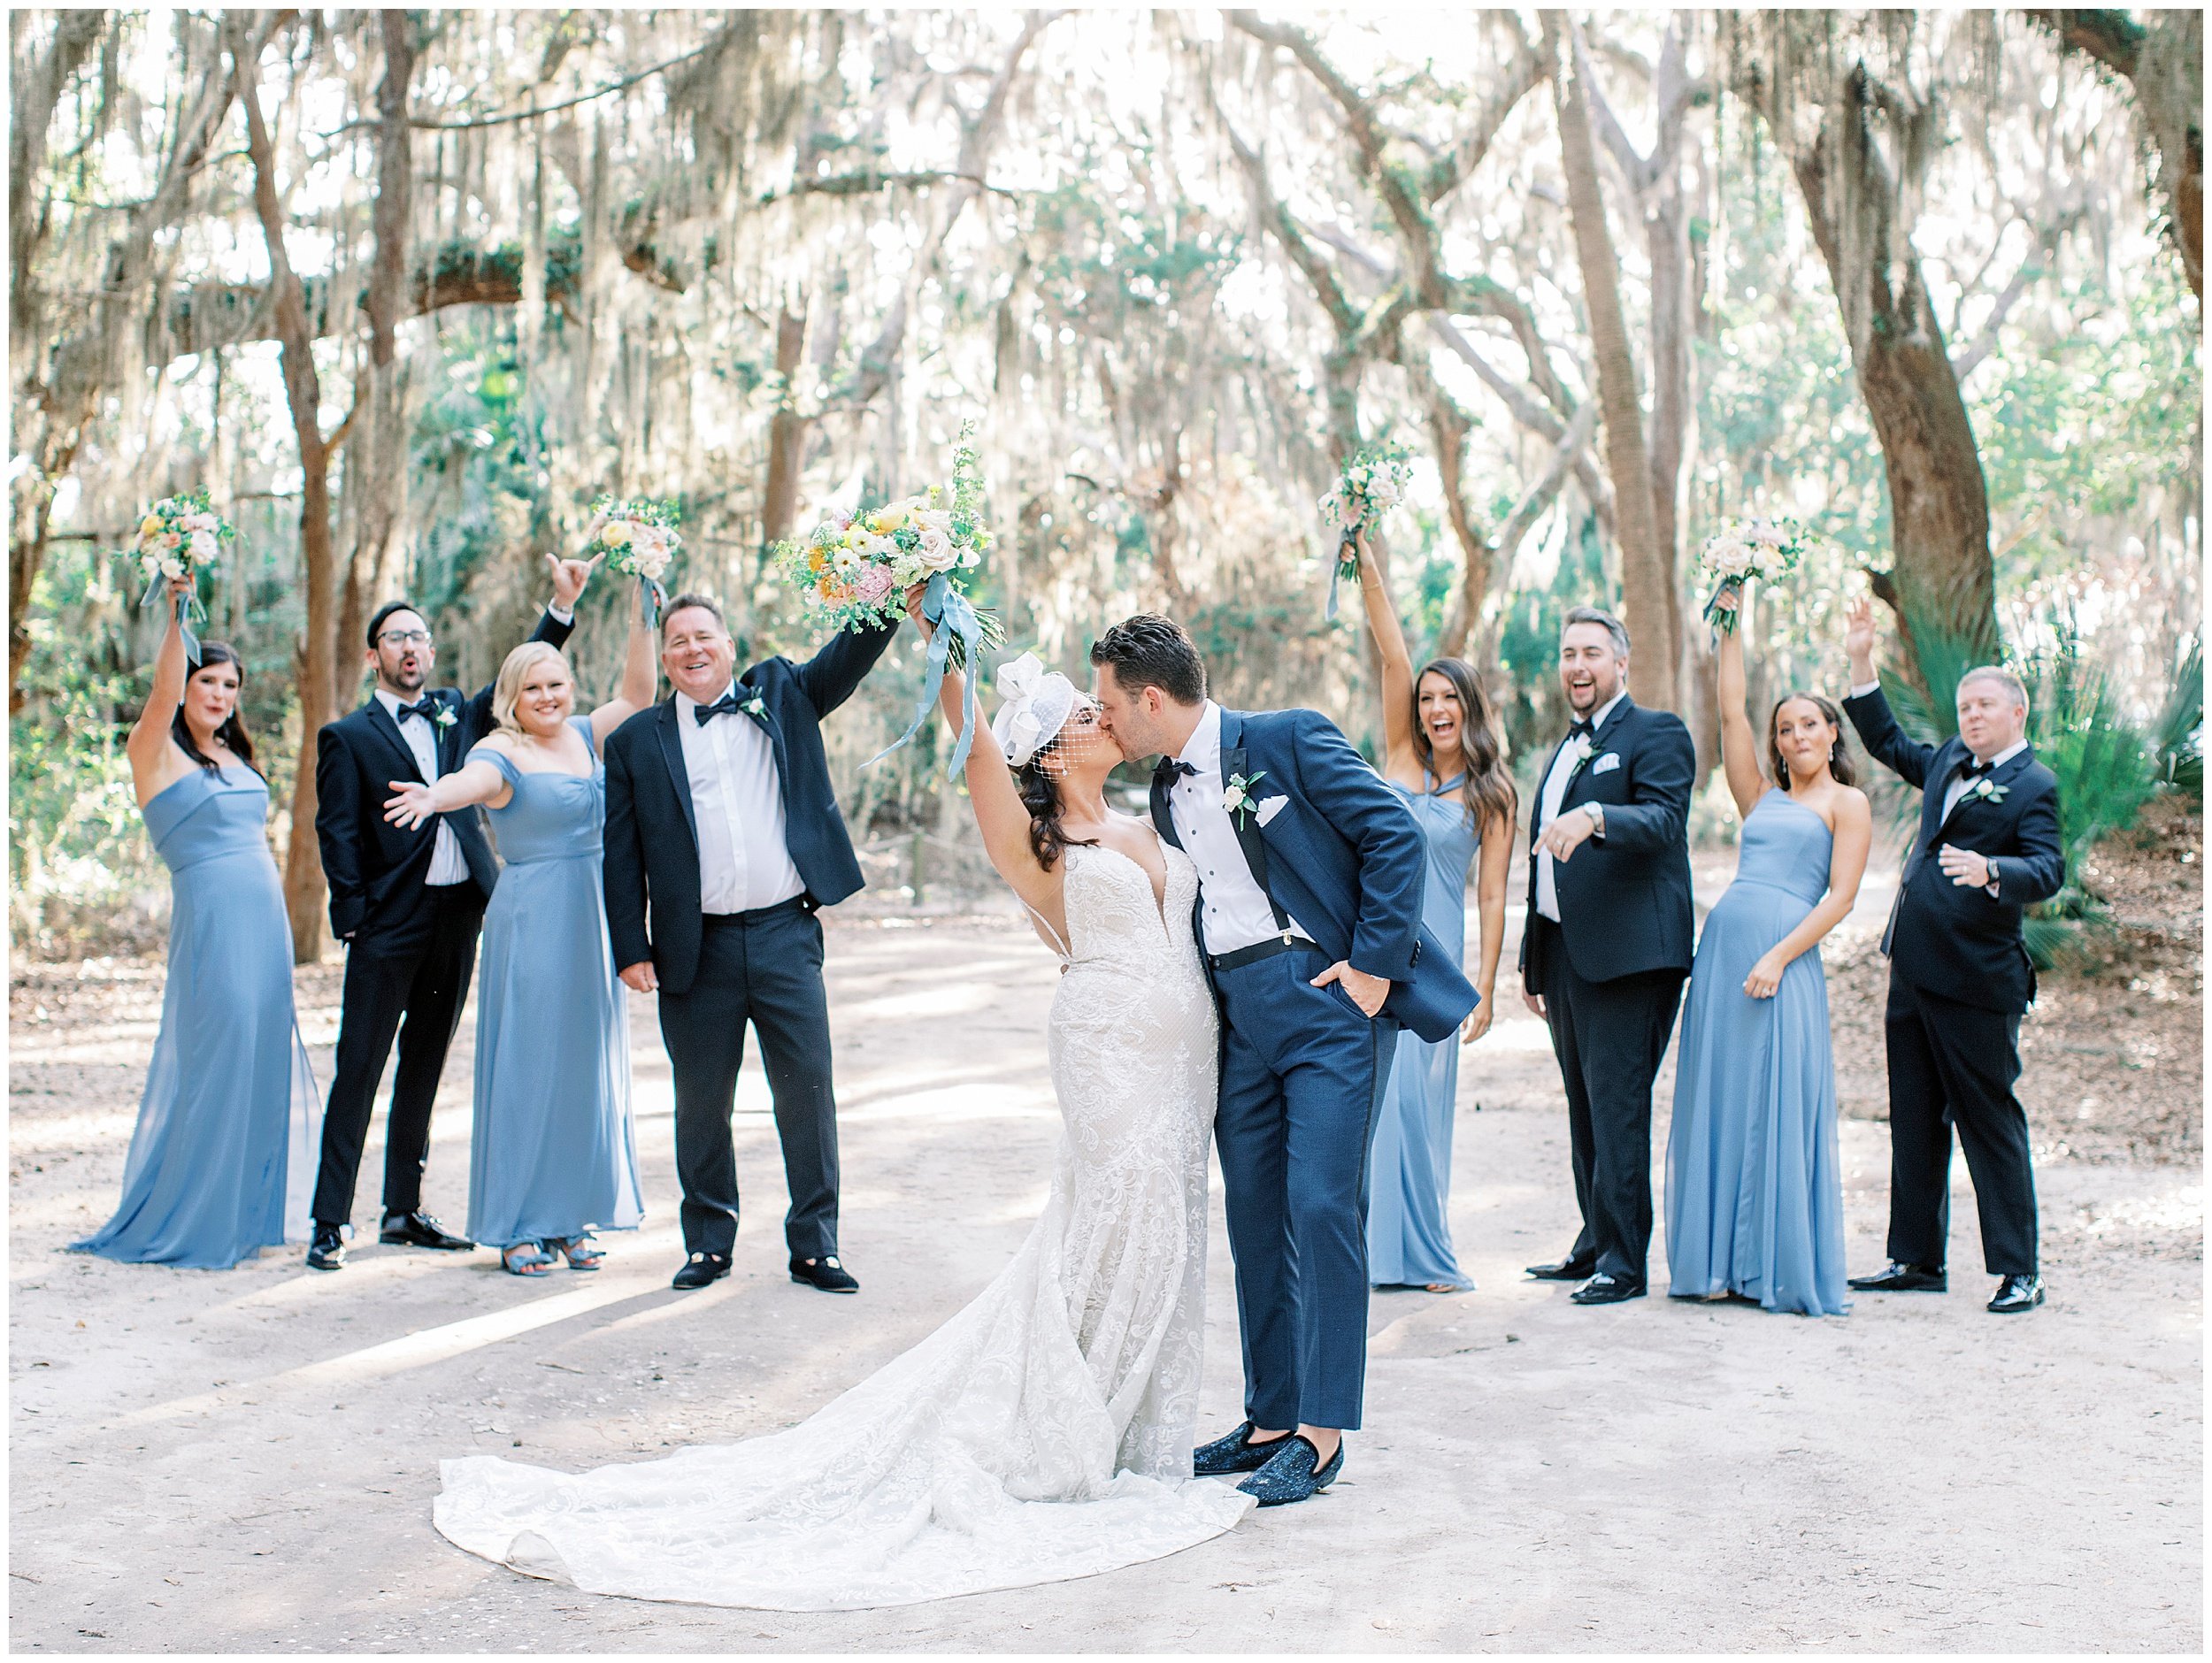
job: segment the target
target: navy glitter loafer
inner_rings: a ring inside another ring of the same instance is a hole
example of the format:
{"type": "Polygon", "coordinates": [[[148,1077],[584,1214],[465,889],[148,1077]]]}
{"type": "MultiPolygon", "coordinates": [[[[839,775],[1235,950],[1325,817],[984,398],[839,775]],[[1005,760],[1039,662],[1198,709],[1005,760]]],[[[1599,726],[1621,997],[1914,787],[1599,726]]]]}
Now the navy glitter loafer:
{"type": "Polygon", "coordinates": [[[1196,1448],[1194,1452],[1194,1475],[1202,1478],[1257,1472],[1284,1447],[1280,1437],[1256,1445],[1249,1442],[1256,1425],[1248,1420],[1228,1435],[1196,1448]]]}
{"type": "Polygon", "coordinates": [[[1340,1475],[1345,1453],[1342,1441],[1326,1464],[1320,1463],[1317,1446],[1302,1436],[1293,1434],[1266,1464],[1238,1486],[1239,1491],[1255,1497],[1262,1507],[1294,1503],[1307,1499],[1334,1481],[1340,1475]]]}

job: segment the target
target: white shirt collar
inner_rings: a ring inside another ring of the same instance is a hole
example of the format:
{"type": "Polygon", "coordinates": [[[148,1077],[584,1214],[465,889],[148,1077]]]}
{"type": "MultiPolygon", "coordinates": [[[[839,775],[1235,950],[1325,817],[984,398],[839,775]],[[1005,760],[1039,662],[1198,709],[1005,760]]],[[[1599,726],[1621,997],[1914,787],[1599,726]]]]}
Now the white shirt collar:
{"type": "Polygon", "coordinates": [[[1624,687],[1605,704],[1594,713],[1590,720],[1592,732],[1591,742],[1594,746],[1594,734],[1600,731],[1614,711],[1628,696],[1624,687]]]}
{"type": "MultiPolygon", "coordinates": [[[[2024,738],[1998,753],[1987,765],[1992,769],[2003,765],[2028,747],[2028,740],[2024,738]]],[[[1968,759],[1970,763],[1973,759],[1970,751],[1968,759]]]]}
{"type": "Polygon", "coordinates": [[[1209,698],[1204,702],[1198,724],[1175,759],[1203,773],[1218,773],[1220,769],[1222,710],[1217,702],[1209,698]]]}
{"type": "MultiPolygon", "coordinates": [[[[701,708],[701,701],[693,701],[689,695],[678,689],[675,694],[679,717],[689,714],[692,710],[701,708]]],[[[703,702],[710,705],[718,702],[733,691],[735,680],[733,676],[712,698],[703,702]]]]}

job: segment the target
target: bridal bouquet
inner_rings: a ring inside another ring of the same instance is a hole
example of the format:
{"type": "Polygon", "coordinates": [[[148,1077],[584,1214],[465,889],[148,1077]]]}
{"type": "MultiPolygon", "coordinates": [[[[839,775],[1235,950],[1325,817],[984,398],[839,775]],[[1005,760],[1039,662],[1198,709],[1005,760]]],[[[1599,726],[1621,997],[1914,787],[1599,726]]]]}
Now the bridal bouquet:
{"type": "Polygon", "coordinates": [[[1331,620],[1337,615],[1337,586],[1341,579],[1358,580],[1358,560],[1354,534],[1376,524],[1403,499],[1413,472],[1406,448],[1394,442],[1363,447],[1348,457],[1336,484],[1321,498],[1318,506],[1325,524],[1340,528],[1340,533],[1325,615],[1331,620]]]}
{"type": "Polygon", "coordinates": [[[638,579],[641,608],[649,627],[657,628],[668,596],[660,581],[682,543],[675,528],[681,516],[675,502],[644,498],[618,500],[603,492],[590,502],[591,519],[587,537],[587,549],[603,552],[612,571],[638,579]]]}
{"type": "MultiPolygon", "coordinates": [[[[909,742],[926,718],[946,670],[967,670],[981,648],[1002,645],[1004,629],[994,615],[977,609],[967,599],[961,574],[975,570],[995,540],[986,523],[979,453],[972,447],[972,422],[959,432],[949,490],[939,486],[860,514],[835,517],[801,540],[784,541],[775,550],[783,574],[810,613],[833,630],[857,630],[895,623],[904,609],[904,593],[917,584],[926,584],[921,613],[933,627],[920,709],[910,728],[872,762],[909,742]]],[[[964,765],[976,724],[976,686],[972,674],[966,690],[966,719],[951,762],[954,774],[964,765]]]]}
{"type": "MultiPolygon", "coordinates": [[[[202,488],[158,500],[142,516],[135,545],[127,554],[148,585],[142,604],[150,605],[169,579],[192,577],[219,556],[221,546],[236,536],[234,527],[214,513],[208,490],[202,488]]],[[[176,615],[188,654],[196,658],[199,647],[188,624],[191,609],[197,605],[196,596],[188,591],[176,598],[176,615]]]]}
{"type": "Polygon", "coordinates": [[[1733,633],[1739,613],[1717,605],[1723,595],[1740,595],[1744,586],[1754,579],[1770,584],[1796,567],[1812,540],[1795,520],[1755,517],[1728,521],[1705,543],[1698,560],[1698,573],[1715,586],[1703,609],[1704,619],[1724,632],[1733,633]]]}

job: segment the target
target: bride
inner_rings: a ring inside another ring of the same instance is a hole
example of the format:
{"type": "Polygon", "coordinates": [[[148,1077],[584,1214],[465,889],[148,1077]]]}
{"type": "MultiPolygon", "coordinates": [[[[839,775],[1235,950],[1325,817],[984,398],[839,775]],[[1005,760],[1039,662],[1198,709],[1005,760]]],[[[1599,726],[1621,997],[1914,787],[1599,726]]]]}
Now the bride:
{"type": "MultiPolygon", "coordinates": [[[[933,1335],[795,1427],[759,1438],[571,1475],[489,1458],[446,1460],[434,1519],[447,1538],[481,1557],[596,1593],[791,1611],[876,1607],[1079,1577],[1171,1554],[1227,1530],[1254,1503],[1221,1483],[1191,1476],[1203,1301],[1207,1145],[1216,1103],[1217,1020],[1192,932],[1196,874],[1187,855],[1103,801],[1104,780],[1125,756],[1073,684],[1025,654],[999,670],[998,755],[974,746],[965,774],[987,852],[1063,961],[1048,1023],[1048,1057],[1065,1132],[1046,1208],[1012,1261],[977,1299],[933,1335]]],[[[941,700],[956,737],[964,686],[949,672],[941,700]]]]}

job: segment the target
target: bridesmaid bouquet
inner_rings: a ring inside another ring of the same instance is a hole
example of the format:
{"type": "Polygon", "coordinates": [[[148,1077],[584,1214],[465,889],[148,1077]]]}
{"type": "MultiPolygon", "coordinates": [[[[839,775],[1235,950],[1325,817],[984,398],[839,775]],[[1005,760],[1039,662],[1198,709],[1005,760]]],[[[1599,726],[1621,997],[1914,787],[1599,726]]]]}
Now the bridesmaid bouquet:
{"type": "Polygon", "coordinates": [[[1770,584],[1795,568],[1812,540],[1800,523],[1786,518],[1755,517],[1729,520],[1705,543],[1698,559],[1698,572],[1715,587],[1703,609],[1703,618],[1723,632],[1734,633],[1740,616],[1735,609],[1722,609],[1717,604],[1724,595],[1740,594],[1744,586],[1754,579],[1770,584]]]}
{"type": "MultiPolygon", "coordinates": [[[[180,578],[196,578],[200,570],[219,558],[222,545],[235,537],[235,528],[214,513],[209,493],[204,487],[162,499],[150,506],[142,518],[135,544],[127,554],[148,585],[141,605],[150,605],[169,580],[180,578]]],[[[199,646],[188,624],[191,610],[197,605],[196,597],[188,591],[176,598],[176,616],[188,655],[196,659],[199,646]]]]}
{"type": "Polygon", "coordinates": [[[587,537],[587,549],[603,552],[612,571],[638,579],[641,609],[649,627],[657,628],[668,595],[660,581],[682,543],[675,528],[681,516],[675,502],[644,498],[618,500],[603,492],[588,505],[592,517],[587,537]]]}
{"type": "MultiPolygon", "coordinates": [[[[966,670],[981,648],[1001,646],[1005,637],[999,619],[969,602],[961,574],[974,570],[995,540],[985,521],[979,454],[971,444],[974,424],[967,423],[958,434],[950,489],[937,486],[870,511],[827,520],[802,540],[781,542],[774,551],[783,575],[810,615],[833,630],[859,630],[895,623],[904,609],[904,592],[918,583],[926,585],[921,613],[934,626],[919,710],[909,730],[871,763],[910,742],[927,717],[946,669],[966,670]]],[[[976,685],[972,675],[967,683],[965,721],[949,767],[956,775],[964,764],[976,724],[976,685]]]]}
{"type": "Polygon", "coordinates": [[[1354,533],[1375,525],[1403,499],[1412,474],[1409,454],[1402,444],[1386,443],[1363,447],[1348,458],[1337,482],[1318,502],[1323,522],[1341,531],[1325,613],[1333,620],[1338,610],[1337,588],[1340,579],[1358,580],[1358,560],[1354,533]]]}

